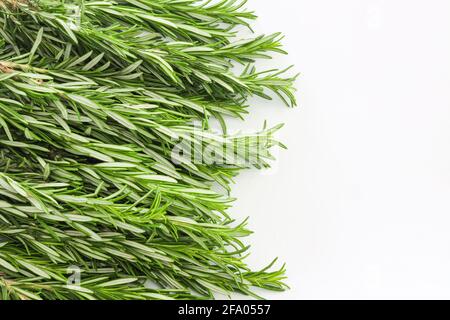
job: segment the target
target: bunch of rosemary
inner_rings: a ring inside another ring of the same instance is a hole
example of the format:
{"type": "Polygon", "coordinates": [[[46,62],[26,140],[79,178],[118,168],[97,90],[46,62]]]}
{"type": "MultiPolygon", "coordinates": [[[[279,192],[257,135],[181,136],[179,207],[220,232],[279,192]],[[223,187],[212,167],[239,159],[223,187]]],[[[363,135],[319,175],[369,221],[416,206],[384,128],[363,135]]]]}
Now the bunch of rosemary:
{"type": "Polygon", "coordinates": [[[271,147],[279,144],[272,136],[279,126],[249,135],[229,135],[226,131],[226,117],[243,117],[246,112],[246,100],[254,94],[269,99],[268,91],[277,94],[287,105],[295,105],[293,82],[295,77],[284,77],[284,70],[257,71],[253,65],[257,58],[270,58],[270,52],[282,52],[279,34],[236,40],[237,27],[246,25],[256,16],[242,8],[246,1],[234,0],[207,1],[199,0],[0,0],[0,299],[196,299],[213,298],[215,293],[239,292],[253,296],[252,287],[284,291],[284,268],[270,272],[272,264],[260,271],[251,271],[244,261],[248,249],[240,239],[250,233],[245,222],[237,225],[226,213],[232,200],[226,191],[238,171],[251,166],[267,168],[271,147]],[[186,155],[193,150],[212,155],[215,161],[194,161],[186,155]],[[214,133],[209,124],[214,119],[221,124],[223,133],[214,133]],[[245,66],[242,72],[235,72],[237,64],[245,66]],[[215,191],[217,185],[224,187],[224,192],[215,191]]]}

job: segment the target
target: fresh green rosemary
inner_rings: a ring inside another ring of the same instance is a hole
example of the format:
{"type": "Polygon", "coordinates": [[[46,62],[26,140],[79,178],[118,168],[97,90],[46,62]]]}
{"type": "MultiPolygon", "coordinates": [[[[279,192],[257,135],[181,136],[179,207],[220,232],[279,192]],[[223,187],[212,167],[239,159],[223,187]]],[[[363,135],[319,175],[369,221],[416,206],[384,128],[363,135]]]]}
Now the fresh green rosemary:
{"type": "Polygon", "coordinates": [[[293,83],[296,77],[284,76],[287,69],[258,71],[255,67],[256,59],[271,57],[271,53],[283,53],[280,34],[241,39],[236,38],[238,26],[250,27],[249,23],[256,16],[243,8],[246,1],[236,0],[207,1],[203,0],[65,0],[0,0],[0,299],[212,299],[217,292],[227,295],[237,291],[257,298],[251,287],[259,287],[271,290],[284,290],[284,268],[272,271],[273,262],[261,271],[251,271],[244,262],[249,249],[240,239],[250,234],[245,221],[238,225],[226,212],[233,200],[227,194],[233,177],[242,169],[252,167],[265,168],[271,158],[270,147],[281,144],[272,137],[280,126],[247,135],[228,135],[226,128],[226,117],[243,117],[246,113],[246,101],[253,94],[270,100],[270,91],[290,106],[295,106],[293,83]],[[209,124],[212,119],[218,120],[224,132],[215,133],[209,124]],[[237,64],[245,66],[239,74],[234,71],[237,64]],[[192,151],[202,156],[194,162],[192,151]],[[225,192],[217,191],[221,185],[225,192]]]}

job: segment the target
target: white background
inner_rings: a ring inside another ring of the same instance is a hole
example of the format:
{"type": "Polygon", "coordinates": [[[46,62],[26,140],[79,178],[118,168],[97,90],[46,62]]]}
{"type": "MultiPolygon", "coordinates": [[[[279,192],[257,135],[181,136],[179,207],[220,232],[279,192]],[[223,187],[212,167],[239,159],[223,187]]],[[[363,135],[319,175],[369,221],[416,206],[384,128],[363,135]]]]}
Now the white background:
{"type": "Polygon", "coordinates": [[[245,124],[236,124],[236,128],[257,129],[266,118],[272,124],[283,122],[287,124],[278,136],[290,149],[278,153],[274,169],[264,174],[256,171],[244,172],[236,181],[233,193],[238,199],[232,211],[235,217],[251,216],[250,228],[256,232],[248,239],[252,245],[251,266],[261,267],[276,256],[287,263],[290,291],[282,293],[262,293],[268,299],[369,299],[450,298],[450,17],[450,0],[250,0],[248,6],[259,14],[256,31],[266,33],[281,31],[286,35],[284,44],[290,56],[277,58],[272,64],[278,66],[294,64],[301,75],[298,85],[300,108],[287,109],[277,101],[269,102],[253,101],[252,111],[245,124]]]}

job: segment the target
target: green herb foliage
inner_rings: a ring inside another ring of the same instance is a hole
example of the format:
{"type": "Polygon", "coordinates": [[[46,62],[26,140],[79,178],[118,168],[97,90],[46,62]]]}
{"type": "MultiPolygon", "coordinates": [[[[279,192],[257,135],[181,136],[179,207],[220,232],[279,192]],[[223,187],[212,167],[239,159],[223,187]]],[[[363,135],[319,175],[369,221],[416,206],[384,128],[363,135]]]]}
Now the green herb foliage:
{"type": "Polygon", "coordinates": [[[244,149],[246,156],[255,156],[253,166],[264,169],[272,158],[270,148],[280,144],[273,137],[279,126],[248,135],[228,135],[226,128],[226,118],[245,116],[248,98],[254,95],[269,99],[275,94],[288,106],[295,106],[293,83],[296,78],[285,76],[286,70],[256,70],[255,61],[270,58],[272,53],[285,53],[280,44],[281,34],[266,35],[245,39],[237,37],[239,27],[249,28],[255,15],[244,8],[245,0],[202,1],[194,0],[116,0],[107,1],[0,0],[0,299],[209,299],[218,293],[229,295],[234,292],[256,297],[251,288],[258,287],[273,290],[284,290],[284,267],[273,271],[272,264],[260,271],[253,271],[244,263],[249,249],[241,240],[250,233],[245,222],[237,223],[226,213],[233,200],[228,194],[233,176],[250,165],[238,161],[244,149]],[[200,151],[206,148],[228,159],[227,164],[174,161],[173,151],[181,139],[200,151]],[[223,133],[214,133],[209,124],[212,119],[222,124],[223,133]],[[79,282],[67,281],[78,269],[79,282]],[[236,73],[236,65],[242,65],[242,72],[236,73]]]}

